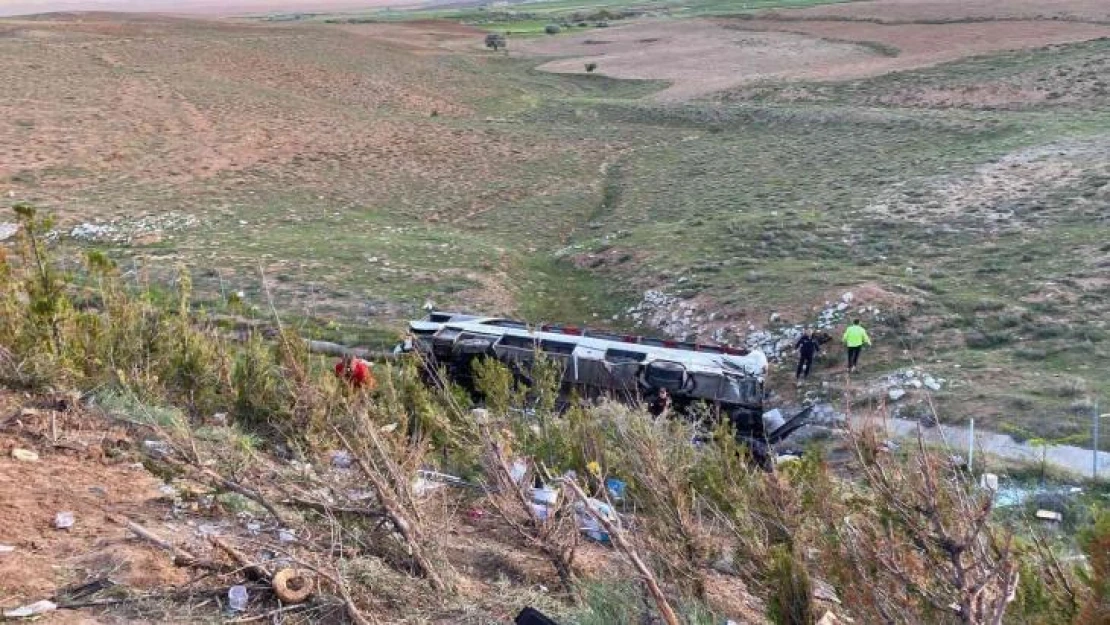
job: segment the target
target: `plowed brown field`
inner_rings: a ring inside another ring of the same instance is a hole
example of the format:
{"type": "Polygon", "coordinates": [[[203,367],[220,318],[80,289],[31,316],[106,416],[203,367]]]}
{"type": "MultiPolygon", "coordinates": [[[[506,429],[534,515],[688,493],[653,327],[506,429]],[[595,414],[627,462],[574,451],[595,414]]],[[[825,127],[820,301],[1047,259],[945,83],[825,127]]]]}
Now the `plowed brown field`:
{"type": "Polygon", "coordinates": [[[673,85],[656,96],[666,100],[682,100],[766,79],[835,80],[851,79],[934,65],[976,55],[1110,37],[1110,24],[1028,19],[945,23],[890,23],[817,18],[812,19],[692,20],[678,22],[646,21],[579,35],[541,39],[519,46],[528,54],[563,57],[540,66],[543,70],[568,73],[584,72],[586,63],[597,63],[597,72],[619,78],[670,80],[673,85]]]}

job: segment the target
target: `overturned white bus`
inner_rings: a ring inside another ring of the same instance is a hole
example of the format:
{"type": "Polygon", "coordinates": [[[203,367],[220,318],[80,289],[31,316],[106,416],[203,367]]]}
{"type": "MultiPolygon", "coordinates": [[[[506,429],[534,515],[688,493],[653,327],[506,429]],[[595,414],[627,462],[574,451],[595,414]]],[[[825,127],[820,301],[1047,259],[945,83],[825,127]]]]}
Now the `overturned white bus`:
{"type": "Polygon", "coordinates": [[[803,419],[795,419],[769,433],[763,426],[763,385],[769,363],[762,351],[617,334],[570,326],[545,325],[535,329],[522,322],[496,317],[484,317],[462,313],[432,312],[425,319],[410,322],[413,345],[434,367],[444,367],[453,379],[467,385],[471,380],[474,359],[490,356],[509,365],[516,373],[526,376],[538,354],[562,366],[564,391],[588,398],[607,396],[635,404],[665,388],[672,399],[674,411],[680,414],[723,417],[729,420],[743,438],[774,443],[798,428],[803,419]]]}

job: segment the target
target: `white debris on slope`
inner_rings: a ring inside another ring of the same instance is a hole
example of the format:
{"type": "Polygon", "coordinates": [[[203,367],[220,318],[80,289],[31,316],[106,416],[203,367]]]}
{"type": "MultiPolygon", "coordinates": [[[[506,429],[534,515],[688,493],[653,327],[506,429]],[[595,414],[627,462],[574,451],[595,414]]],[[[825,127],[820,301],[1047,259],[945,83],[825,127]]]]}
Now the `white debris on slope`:
{"type": "MultiPolygon", "coordinates": [[[[636,325],[658,330],[673,338],[706,337],[714,342],[739,345],[762,350],[773,363],[792,355],[793,347],[807,325],[823,330],[830,330],[844,323],[850,315],[877,321],[882,319],[880,308],[858,304],[855,294],[848,292],[844,293],[838,302],[827,302],[814,321],[807,324],[795,324],[759,329],[750,324],[745,328],[723,322],[716,313],[700,309],[696,302],[679,298],[654,289],[645,291],[640,302],[624,312],[636,325]]],[[[781,313],[772,317],[772,324],[782,319],[781,313]]]]}
{"type": "Polygon", "coordinates": [[[115,221],[106,223],[80,223],[68,232],[68,236],[76,241],[103,243],[128,244],[141,237],[160,236],[167,232],[186,229],[197,226],[200,222],[196,216],[170,212],[155,216],[144,216],[136,219],[115,221]]]}

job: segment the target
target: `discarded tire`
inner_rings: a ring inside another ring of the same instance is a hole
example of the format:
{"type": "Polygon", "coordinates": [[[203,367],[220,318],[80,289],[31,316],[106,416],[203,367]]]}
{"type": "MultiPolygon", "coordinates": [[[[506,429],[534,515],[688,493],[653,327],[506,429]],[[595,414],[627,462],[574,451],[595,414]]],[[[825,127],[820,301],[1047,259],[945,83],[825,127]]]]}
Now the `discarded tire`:
{"type": "Polygon", "coordinates": [[[286,604],[295,604],[304,603],[314,592],[314,582],[311,572],[289,568],[279,570],[273,577],[272,584],[274,592],[281,601],[286,604]]]}

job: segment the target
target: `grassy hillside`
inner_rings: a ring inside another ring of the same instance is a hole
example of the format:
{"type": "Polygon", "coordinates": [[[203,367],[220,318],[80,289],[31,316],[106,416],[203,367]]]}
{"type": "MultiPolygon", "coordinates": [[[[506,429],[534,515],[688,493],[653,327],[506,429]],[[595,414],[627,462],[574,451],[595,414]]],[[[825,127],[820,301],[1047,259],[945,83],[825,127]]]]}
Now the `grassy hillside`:
{"type": "Polygon", "coordinates": [[[536,72],[535,61],[481,51],[482,31],[440,24],[393,31],[348,24],[217,25],[175,20],[103,19],[6,24],[0,74],[18,98],[2,105],[0,191],[59,215],[63,235],[84,222],[114,227],[114,234],[60,240],[105,249],[122,260],[129,280],[172,280],[180,263],[192,270],[201,299],[220,309],[232,292],[244,291],[249,306],[268,307],[268,298],[293,319],[312,319],[310,331],[347,341],[383,341],[428,297],[442,306],[515,314],[526,318],[634,326],[629,310],[647,289],[660,289],[697,305],[696,328],[735,340],[754,328],[812,321],[819,309],[849,290],[886,314],[868,316],[878,348],[866,357],[869,376],[917,363],[953,381],[939,398],[949,420],[975,414],[995,428],[1013,424],[1044,434],[1084,436],[1088,401],[1107,394],[1107,236],[1110,113],[1101,76],[1108,49],[1105,41],[987,57],[849,83],[760,84],[697,102],[663,105],[646,99],[660,84],[536,72]]]}

